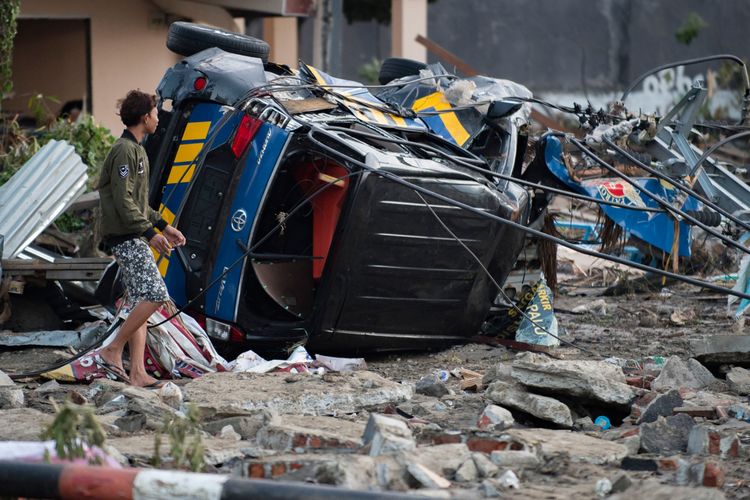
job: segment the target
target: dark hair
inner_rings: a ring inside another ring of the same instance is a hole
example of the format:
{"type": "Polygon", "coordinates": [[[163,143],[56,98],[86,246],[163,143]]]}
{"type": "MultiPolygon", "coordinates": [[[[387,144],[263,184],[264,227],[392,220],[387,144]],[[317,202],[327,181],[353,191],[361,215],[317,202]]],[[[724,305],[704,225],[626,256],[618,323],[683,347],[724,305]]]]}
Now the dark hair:
{"type": "Polygon", "coordinates": [[[119,114],[123,123],[126,127],[130,127],[136,125],[140,122],[142,116],[148,114],[156,105],[156,100],[154,95],[144,93],[138,90],[130,90],[125,98],[119,101],[119,114]]]}

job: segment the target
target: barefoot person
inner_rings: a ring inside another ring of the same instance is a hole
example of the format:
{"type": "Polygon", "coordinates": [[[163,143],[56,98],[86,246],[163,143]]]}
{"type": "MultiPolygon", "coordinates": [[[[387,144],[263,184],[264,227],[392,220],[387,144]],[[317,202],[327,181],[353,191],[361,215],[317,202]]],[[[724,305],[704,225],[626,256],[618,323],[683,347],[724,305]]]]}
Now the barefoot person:
{"type": "Polygon", "coordinates": [[[160,382],[147,374],[144,364],[144,354],[147,332],[147,320],[161,305],[169,300],[168,292],[149,247],[168,255],[172,247],[184,245],[185,239],[180,231],[166,223],[157,212],[148,205],[149,162],[145,150],[140,144],[147,134],[153,134],[157,127],[158,119],[154,96],[133,89],[121,102],[119,115],[126,128],[113,146],[104,162],[99,183],[103,241],[111,250],[119,265],[126,290],[133,308],[113,341],[94,355],[98,366],[118,378],[137,386],[160,387],[160,382]],[[125,344],[129,344],[130,360],[130,377],[123,370],[122,357],[125,344]]]}

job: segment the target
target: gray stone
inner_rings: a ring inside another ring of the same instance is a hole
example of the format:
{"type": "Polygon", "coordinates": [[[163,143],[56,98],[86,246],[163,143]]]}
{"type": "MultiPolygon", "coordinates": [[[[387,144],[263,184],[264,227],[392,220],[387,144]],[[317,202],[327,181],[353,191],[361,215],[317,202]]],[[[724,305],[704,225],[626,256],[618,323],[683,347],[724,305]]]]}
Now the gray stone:
{"type": "Polygon", "coordinates": [[[667,417],[673,415],[673,409],[683,405],[683,399],[678,390],[674,389],[666,393],[658,396],[650,403],[642,413],[640,418],[638,419],[638,423],[648,423],[656,421],[659,416],[667,417]]]}
{"type": "Polygon", "coordinates": [[[525,353],[518,356],[512,365],[512,376],[514,380],[528,387],[579,399],[590,400],[608,404],[623,405],[629,405],[635,395],[634,388],[625,383],[625,377],[620,367],[604,362],[592,361],[555,360],[542,355],[531,353],[525,353]]]}
{"type": "Polygon", "coordinates": [[[271,421],[273,417],[272,413],[267,410],[256,410],[247,415],[228,417],[202,423],[202,429],[213,435],[218,434],[225,426],[230,425],[244,440],[254,439],[260,429],[267,425],[271,421]]]}
{"type": "Polygon", "coordinates": [[[734,392],[740,395],[750,395],[750,370],[739,367],[733,367],[727,375],[726,378],[730,388],[734,392]]]}
{"type": "Polygon", "coordinates": [[[478,470],[472,457],[463,463],[456,472],[454,479],[458,482],[473,482],[477,480],[479,476],[478,470]]]}
{"type": "Polygon", "coordinates": [[[556,399],[527,392],[519,386],[510,384],[500,381],[494,381],[487,389],[485,395],[488,399],[500,405],[522,411],[543,420],[551,422],[562,427],[572,427],[573,423],[571,411],[567,406],[556,399]]]}
{"type": "Polygon", "coordinates": [[[671,356],[668,359],[657,378],[651,384],[653,390],[661,392],[682,388],[701,389],[709,386],[717,382],[717,379],[702,365],[696,360],[691,358],[686,362],[676,356],[671,356]]]}
{"type": "Polygon", "coordinates": [[[573,427],[573,429],[588,432],[600,431],[602,429],[594,423],[591,418],[587,416],[588,417],[583,417],[575,420],[573,427]]]}
{"type": "Polygon", "coordinates": [[[122,432],[133,433],[138,432],[145,428],[147,421],[146,415],[141,414],[135,414],[117,418],[114,423],[122,432]]]}
{"type": "Polygon", "coordinates": [[[24,407],[25,401],[23,390],[14,386],[0,386],[0,409],[5,409],[20,408],[24,407]]]}
{"type": "Polygon", "coordinates": [[[619,473],[612,482],[611,494],[619,493],[624,491],[628,489],[632,484],[632,480],[624,473],[619,473]]]}
{"type": "Polygon", "coordinates": [[[750,335],[717,335],[710,337],[698,340],[691,341],[690,346],[693,353],[696,358],[703,362],[710,363],[720,363],[727,364],[746,363],[750,356],[750,335]]]}
{"type": "Polygon", "coordinates": [[[479,477],[483,478],[494,477],[499,471],[499,469],[484,453],[476,452],[472,454],[472,458],[476,467],[479,477]]]}
{"type": "MultiPolygon", "coordinates": [[[[155,453],[155,440],[153,434],[143,434],[126,437],[110,438],[107,443],[114,448],[136,465],[146,465],[150,463],[155,453]]],[[[203,438],[202,442],[204,447],[204,459],[207,464],[212,465],[225,464],[233,460],[245,458],[240,449],[240,445],[236,442],[217,438],[203,438]]],[[[169,443],[166,436],[162,436],[162,440],[160,448],[160,458],[164,461],[169,461],[169,443]]]]}
{"type": "Polygon", "coordinates": [[[685,414],[680,414],[668,417],[660,417],[654,422],[640,425],[641,445],[641,449],[649,453],[666,454],[685,452],[687,447],[689,435],[692,428],[695,424],[694,419],[685,414]]]}
{"type": "Polygon", "coordinates": [[[451,487],[451,482],[423,465],[415,463],[411,463],[407,467],[408,472],[425,488],[436,489],[443,489],[451,487]]]}
{"type": "Polygon", "coordinates": [[[369,456],[377,456],[404,450],[412,450],[417,447],[411,432],[406,423],[401,420],[378,414],[371,414],[367,424],[362,438],[363,444],[370,446],[369,456]]]}
{"type": "Polygon", "coordinates": [[[282,373],[270,373],[264,374],[224,372],[208,374],[183,386],[185,400],[196,404],[206,418],[217,418],[240,415],[256,409],[268,409],[278,414],[309,415],[334,415],[342,413],[355,413],[368,408],[389,403],[401,403],[411,398],[413,391],[412,386],[390,381],[368,370],[342,373],[328,373],[323,376],[301,375],[295,383],[283,383],[288,374],[282,373]]]}
{"type": "Polygon", "coordinates": [[[449,393],[448,389],[442,381],[437,380],[433,377],[424,377],[415,384],[415,391],[416,393],[439,398],[449,393]]]}
{"type": "Polygon", "coordinates": [[[63,390],[60,384],[55,380],[49,380],[49,381],[41,385],[33,391],[41,395],[52,394],[57,392],[63,390]]]}

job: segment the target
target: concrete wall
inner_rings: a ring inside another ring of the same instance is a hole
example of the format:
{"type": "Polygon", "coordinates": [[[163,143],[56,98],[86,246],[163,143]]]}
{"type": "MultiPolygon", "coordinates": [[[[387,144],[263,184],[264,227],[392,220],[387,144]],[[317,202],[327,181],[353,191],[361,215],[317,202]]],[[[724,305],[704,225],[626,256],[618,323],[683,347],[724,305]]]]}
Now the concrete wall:
{"type": "MultiPolygon", "coordinates": [[[[582,89],[582,72],[585,76],[587,87],[592,90],[620,87],[645,70],[665,62],[723,52],[731,52],[743,57],[750,57],[750,45],[747,40],[747,27],[750,23],[750,0],[438,0],[428,4],[428,37],[459,56],[482,73],[514,80],[527,85],[534,91],[572,91],[582,89]],[[708,24],[688,47],[677,42],[675,34],[690,12],[697,12],[708,24]]],[[[355,23],[343,27],[342,77],[357,78],[359,68],[374,57],[381,59],[390,55],[390,27],[367,23],[355,23]]],[[[308,37],[310,19],[302,24],[301,55],[305,58],[305,47],[312,40],[308,37]]],[[[435,62],[435,57],[428,53],[428,61],[435,62]]]]}
{"type": "MultiPolygon", "coordinates": [[[[123,127],[116,113],[116,103],[129,89],[138,88],[144,91],[153,92],[165,70],[179,59],[165,47],[168,26],[164,22],[164,13],[145,0],[111,1],[81,0],[23,0],[21,4],[21,18],[78,19],[90,19],[91,43],[92,112],[98,121],[117,134],[123,127]]],[[[38,66],[47,65],[48,61],[32,60],[17,63],[38,66]]]]}
{"type": "Polygon", "coordinates": [[[88,91],[87,62],[87,50],[86,43],[88,27],[86,20],[61,19],[57,20],[41,19],[23,19],[19,21],[17,35],[14,41],[13,68],[14,97],[3,102],[4,111],[16,114],[28,114],[28,99],[34,94],[38,93],[59,99],[59,104],[49,103],[50,111],[56,115],[65,102],[71,100],[84,100],[88,91]]]}

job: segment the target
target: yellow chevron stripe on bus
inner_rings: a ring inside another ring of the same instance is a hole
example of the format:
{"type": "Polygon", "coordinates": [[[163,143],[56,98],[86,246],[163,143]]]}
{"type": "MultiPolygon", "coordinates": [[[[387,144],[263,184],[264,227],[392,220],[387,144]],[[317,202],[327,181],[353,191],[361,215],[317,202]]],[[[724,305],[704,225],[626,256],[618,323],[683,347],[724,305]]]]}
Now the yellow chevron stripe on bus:
{"type": "Polygon", "coordinates": [[[182,137],[182,141],[198,140],[202,140],[206,138],[211,125],[211,121],[203,121],[201,122],[191,122],[187,124],[184,132],[182,137]]]}
{"type": "Polygon", "coordinates": [[[168,184],[186,183],[190,182],[195,172],[195,163],[190,165],[182,165],[184,166],[177,165],[173,166],[170,171],[167,183],[168,184]]]}
{"type": "MultiPolygon", "coordinates": [[[[468,140],[470,136],[454,112],[442,113],[438,115],[449,133],[458,145],[462,145],[468,140]]],[[[414,102],[412,109],[418,112],[424,110],[431,108],[441,111],[453,108],[440,91],[434,93],[419,99],[414,102]]]]}
{"type": "Polygon", "coordinates": [[[179,147],[175,156],[174,162],[175,164],[182,163],[188,163],[193,161],[197,156],[203,147],[203,143],[198,143],[188,144],[182,143],[179,147]]]}

